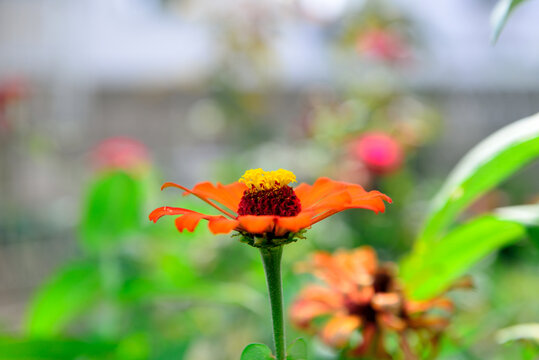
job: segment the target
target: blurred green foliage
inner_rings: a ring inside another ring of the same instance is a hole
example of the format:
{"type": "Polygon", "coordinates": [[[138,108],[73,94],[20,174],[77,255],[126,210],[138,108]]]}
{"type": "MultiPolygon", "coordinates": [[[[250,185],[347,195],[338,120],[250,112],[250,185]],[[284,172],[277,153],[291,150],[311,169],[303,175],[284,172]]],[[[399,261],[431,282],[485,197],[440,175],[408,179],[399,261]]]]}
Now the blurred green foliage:
{"type": "MultiPolygon", "coordinates": [[[[411,23],[390,5],[386,19],[376,12],[380,2],[374,1],[366,13],[350,16],[346,25],[333,28],[325,34],[364,68],[363,74],[346,74],[325,92],[314,89],[304,119],[289,127],[275,127],[268,110],[273,105],[260,90],[246,90],[237,84],[237,74],[224,66],[208,84],[208,99],[223,115],[230,149],[215,166],[214,175],[224,183],[234,181],[246,168],[265,160],[282,167],[297,168],[312,179],[318,176],[334,176],[386,192],[395,200],[383,216],[354,210],[329,218],[308,231],[307,240],[286,246],[283,272],[285,304],[289,304],[309,277],[293,273],[294,263],[306,259],[313,250],[373,245],[384,260],[394,260],[403,255],[400,275],[410,296],[424,300],[445,290],[464,273],[473,273],[476,289],[453,294],[459,310],[443,343],[440,358],[459,359],[524,359],[537,357],[537,346],[531,341],[513,340],[495,347],[494,334],[501,328],[539,318],[539,309],[533,289],[539,288],[537,249],[519,241],[526,236],[539,245],[539,212],[536,205],[504,207],[490,214],[465,215],[466,209],[539,156],[539,115],[516,122],[486,139],[461,160],[436,196],[426,215],[423,206],[436,191],[438,179],[425,178],[418,170],[417,156],[433,137],[441,124],[436,111],[402,89],[391,72],[400,60],[388,58],[372,67],[357,47],[364,34],[390,35],[409,51],[415,38],[411,23]],[[380,130],[394,137],[406,152],[405,162],[392,173],[381,175],[365,172],[349,149],[362,134],[380,130]],[[427,219],[421,228],[418,223],[425,214],[427,219]]],[[[227,236],[211,236],[202,225],[193,233],[178,234],[170,217],[151,225],[147,216],[152,209],[176,196],[180,207],[205,212],[205,203],[167,191],[166,197],[158,195],[159,175],[152,169],[142,173],[114,170],[96,174],[84,189],[80,222],[76,237],[81,249],[81,258],[62,266],[32,295],[21,334],[0,337],[0,360],[20,359],[211,360],[236,359],[249,341],[271,343],[268,306],[262,265],[256,251],[227,236]]],[[[255,61],[266,56],[266,48],[248,49],[253,43],[263,45],[259,35],[269,36],[271,31],[260,31],[253,22],[254,32],[241,28],[223,37],[226,51],[243,54],[254,61],[238,63],[242,73],[262,64],[255,61]],[[240,50],[235,39],[245,36],[251,39],[240,50]]],[[[308,341],[296,340],[288,350],[289,360],[316,359],[332,360],[340,358],[338,352],[325,346],[309,334],[308,341]]],[[[499,35],[510,13],[524,0],[501,0],[493,16],[494,39],[499,35]]],[[[271,350],[265,345],[255,344],[247,346],[240,359],[271,359],[271,350]]],[[[526,185],[519,187],[519,198],[531,195],[526,185]]],[[[300,335],[296,329],[286,328],[290,339],[300,335]]],[[[222,133],[211,140],[221,141],[222,133]]],[[[397,353],[398,342],[391,344],[397,353]]]]}
{"type": "Polygon", "coordinates": [[[422,253],[416,253],[407,258],[401,269],[401,277],[410,296],[415,299],[422,300],[428,299],[441,293],[449,287],[456,279],[467,271],[470,267],[493,251],[523,238],[525,231],[521,225],[510,221],[502,221],[487,215],[473,220],[449,232],[444,238],[430,246],[422,253]]]}
{"type": "MultiPolygon", "coordinates": [[[[30,302],[23,336],[5,336],[0,342],[2,359],[158,359],[229,359],[239,355],[244,344],[254,341],[271,343],[268,327],[269,318],[262,266],[255,251],[226,236],[212,237],[203,226],[192,233],[177,233],[172,219],[164,219],[155,225],[148,222],[147,213],[162,201],[157,198],[158,183],[154,171],[141,174],[115,170],[98,174],[88,185],[82,207],[78,240],[83,250],[82,259],[64,265],[38,290],[30,302]]],[[[461,275],[477,268],[477,263],[496,250],[514,243],[526,235],[537,239],[537,206],[505,207],[490,215],[477,216],[461,224],[459,217],[472,201],[499,184],[536,157],[539,134],[539,117],[535,116],[501,130],[493,137],[504,139],[503,144],[487,139],[462,160],[437,196],[412,252],[403,259],[401,275],[409,293],[416,298],[428,298],[445,290],[461,275]]],[[[400,237],[404,243],[413,241],[413,230],[402,233],[398,224],[405,222],[416,191],[413,170],[406,169],[379,180],[379,187],[392,195],[397,204],[382,216],[349,212],[319,224],[309,231],[308,240],[287,246],[283,269],[285,304],[290,303],[307,277],[293,274],[293,263],[306,257],[314,248],[332,250],[340,246],[353,247],[363,242],[371,243],[387,258],[393,258],[403,250],[389,246],[392,237],[400,237]]],[[[467,304],[456,318],[454,330],[443,343],[441,357],[456,355],[474,359],[474,352],[466,350],[487,333],[522,320],[516,316],[493,323],[472,318],[466,311],[467,304]]],[[[502,298],[497,286],[487,292],[479,287],[479,293],[459,296],[481,296],[481,306],[473,309],[487,318],[494,311],[511,310],[515,315],[522,309],[512,305],[513,297],[506,294],[502,298]],[[491,309],[487,301],[496,302],[491,309]]],[[[312,359],[336,359],[339,355],[313,339],[307,343],[298,339],[289,350],[290,359],[306,359],[307,347],[312,359]]],[[[537,286],[536,277],[524,277],[525,267],[508,274],[505,263],[495,266],[497,281],[506,288],[512,281],[537,286]],[[506,279],[510,275],[521,278],[517,281],[506,279]]],[[[268,357],[266,345],[253,345],[245,350],[241,359],[268,357]]],[[[206,204],[187,197],[179,200],[180,206],[205,212],[206,204]]],[[[507,354],[533,353],[534,347],[509,346],[503,349],[507,354]]],[[[288,328],[289,336],[298,336],[296,329],[288,328]]]]}
{"type": "MultiPolygon", "coordinates": [[[[159,187],[152,172],[137,174],[119,170],[114,170],[98,174],[89,185],[83,202],[79,233],[79,240],[85,255],[80,260],[64,265],[38,290],[30,302],[25,326],[28,337],[7,338],[0,346],[1,359],[53,359],[71,359],[81,356],[90,359],[182,359],[190,348],[188,339],[213,339],[226,331],[215,323],[227,326],[233,321],[242,321],[262,312],[266,301],[262,294],[263,286],[252,288],[247,281],[242,281],[240,273],[252,274],[257,259],[229,249],[230,241],[220,245],[208,240],[208,232],[203,228],[192,234],[183,234],[183,241],[177,241],[178,234],[171,219],[153,225],[149,221],[150,201],[159,187]],[[228,252],[232,257],[220,257],[228,252]]],[[[205,205],[186,198],[181,205],[202,210],[205,205]]],[[[223,343],[223,338],[215,343],[223,343]]]]}
{"type": "Polygon", "coordinates": [[[117,348],[117,344],[87,340],[83,341],[79,340],[66,340],[58,339],[54,340],[24,339],[1,337],[0,344],[1,353],[0,358],[4,359],[31,360],[70,360],[78,358],[99,359],[111,359],[110,355],[113,350],[117,348]]]}
{"type": "Polygon", "coordinates": [[[464,225],[455,227],[447,233],[446,228],[453,223],[459,214],[476,199],[499,184],[527,164],[539,157],[539,114],[516,122],[499,130],[476,146],[462,159],[449,176],[441,190],[433,200],[430,212],[411,253],[401,264],[401,277],[410,295],[418,299],[427,299],[440,293],[449,287],[453,281],[466,272],[470,267],[493,251],[519,240],[526,234],[526,222],[529,226],[529,217],[515,217],[502,219],[491,216],[485,216],[477,218],[464,225]]]}
{"type": "Polygon", "coordinates": [[[116,243],[130,236],[130,232],[134,232],[140,230],[143,217],[143,196],[140,182],[132,176],[121,171],[106,173],[90,185],[84,205],[80,229],[80,239],[83,245],[91,252],[98,252],[110,247],[116,247],[116,243]]]}
{"type": "Polygon", "coordinates": [[[444,185],[433,201],[433,205],[416,246],[420,248],[431,242],[434,242],[442,236],[444,231],[467,206],[523,167],[539,157],[539,116],[535,115],[512,124],[500,130],[483,141],[471,150],[452,171],[444,185]]]}
{"type": "Polygon", "coordinates": [[[99,270],[94,262],[89,261],[87,262],[79,262],[67,265],[60,269],[42,288],[34,297],[30,306],[27,327],[29,333],[36,336],[44,336],[59,335],[66,326],[77,316],[88,309],[94,303],[99,299],[100,293],[100,277],[99,270]]]}

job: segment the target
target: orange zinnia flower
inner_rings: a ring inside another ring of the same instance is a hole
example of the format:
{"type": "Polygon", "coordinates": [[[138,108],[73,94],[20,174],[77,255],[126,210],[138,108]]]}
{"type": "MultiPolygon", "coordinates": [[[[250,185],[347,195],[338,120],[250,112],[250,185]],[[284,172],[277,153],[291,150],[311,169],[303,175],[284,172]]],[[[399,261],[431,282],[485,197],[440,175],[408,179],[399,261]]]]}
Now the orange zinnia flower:
{"type": "Polygon", "coordinates": [[[162,207],[154,210],[149,217],[155,222],[164,215],[180,215],[175,222],[180,233],[184,230],[193,231],[202,219],[207,220],[211,231],[215,234],[228,233],[234,230],[240,234],[241,240],[254,247],[259,248],[265,272],[271,309],[276,360],[286,359],[281,272],[280,264],[284,245],[303,237],[303,232],[312,225],[343,210],[353,208],[363,208],[378,212],[385,211],[384,201],[392,202],[389,197],[377,191],[368,192],[358,185],[335,181],[325,178],[318,179],[313,185],[301,184],[294,189],[289,184],[297,181],[293,172],[281,169],[268,172],[261,169],[248,170],[237,182],[228,185],[214,184],[207,182],[199,183],[192,190],[173,183],[165,183],[162,188],[175,187],[184,190],[184,195],[193,194],[222,213],[218,215],[208,215],[182,208],[162,207]]]}
{"type": "Polygon", "coordinates": [[[288,170],[266,171],[259,169],[248,170],[237,182],[226,185],[203,182],[190,189],[174,183],[165,183],[161,188],[176,187],[184,190],[184,195],[194,195],[220,211],[219,215],[207,215],[187,209],[166,206],[155,209],[148,218],[155,222],[164,215],[180,215],[175,222],[179,232],[186,230],[192,232],[203,218],[208,221],[211,232],[215,234],[228,233],[234,230],[241,234],[244,241],[255,247],[269,247],[284,244],[297,239],[305,229],[320,221],[345,209],[358,208],[369,209],[377,213],[385,210],[384,200],[391,203],[390,197],[377,191],[366,191],[359,185],[336,181],[326,178],[320,178],[312,185],[303,183],[294,188],[288,185],[296,181],[295,175],[288,170]]]}
{"type": "Polygon", "coordinates": [[[425,335],[417,338],[428,340],[428,344],[422,344],[423,351],[427,345],[435,347],[441,331],[449,324],[448,316],[435,315],[430,312],[434,309],[443,310],[447,313],[452,312],[453,304],[449,299],[442,297],[420,302],[407,299],[396,278],[395,264],[389,263],[379,265],[375,251],[367,245],[352,251],[339,251],[333,255],[325,252],[317,252],[309,262],[300,267],[300,270],[311,272],[326,284],[311,285],[303,289],[296,301],[292,305],[290,313],[293,322],[297,327],[317,333],[325,343],[333,347],[348,349],[350,355],[355,356],[371,355],[375,358],[389,358],[384,345],[384,334],[390,331],[396,332],[400,339],[400,348],[406,360],[416,358],[405,336],[411,332],[421,332],[425,335]],[[363,339],[358,343],[354,344],[351,339],[355,332],[360,332],[363,339]],[[329,318],[324,324],[313,320],[318,318],[329,318]]]}

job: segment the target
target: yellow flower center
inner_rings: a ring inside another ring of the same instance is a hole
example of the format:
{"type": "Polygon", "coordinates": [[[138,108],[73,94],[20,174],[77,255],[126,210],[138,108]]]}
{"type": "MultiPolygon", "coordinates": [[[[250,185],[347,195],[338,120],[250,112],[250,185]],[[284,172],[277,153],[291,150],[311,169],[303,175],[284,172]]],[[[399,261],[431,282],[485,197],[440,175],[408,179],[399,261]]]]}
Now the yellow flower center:
{"type": "Polygon", "coordinates": [[[247,170],[244,174],[238,181],[247,185],[250,189],[255,191],[276,189],[287,185],[296,181],[296,176],[290,171],[282,169],[271,171],[265,171],[259,168],[260,169],[255,169],[247,170]]]}

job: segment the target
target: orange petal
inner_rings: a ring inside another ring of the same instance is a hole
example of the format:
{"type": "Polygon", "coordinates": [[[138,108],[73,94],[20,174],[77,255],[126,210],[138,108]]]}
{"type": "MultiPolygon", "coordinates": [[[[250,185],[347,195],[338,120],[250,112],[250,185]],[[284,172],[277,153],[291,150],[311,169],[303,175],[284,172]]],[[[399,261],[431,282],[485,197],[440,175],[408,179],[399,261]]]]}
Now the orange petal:
{"type": "Polygon", "coordinates": [[[338,251],[333,255],[326,252],[316,252],[313,256],[311,261],[303,264],[299,267],[299,271],[310,272],[327,284],[333,289],[347,295],[353,301],[359,304],[366,304],[370,302],[374,293],[373,283],[377,262],[376,254],[372,248],[364,246],[352,252],[344,251],[338,251]]]}
{"type": "Polygon", "coordinates": [[[300,184],[293,188],[295,193],[300,199],[305,197],[306,193],[310,192],[312,188],[312,185],[305,183],[300,183],[300,184]]]}
{"type": "Polygon", "coordinates": [[[356,316],[344,315],[336,315],[326,324],[321,333],[322,339],[328,344],[335,347],[344,347],[348,342],[352,333],[357,330],[361,324],[360,318],[356,316]]]}
{"type": "Polygon", "coordinates": [[[348,293],[353,288],[357,285],[350,280],[343,271],[342,265],[337,258],[326,252],[319,251],[315,253],[310,263],[307,267],[308,271],[312,272],[318,278],[326,283],[333,288],[338,290],[344,293],[348,293]]]}
{"type": "Polygon", "coordinates": [[[363,190],[355,187],[351,187],[348,191],[350,194],[352,199],[350,203],[346,208],[362,208],[369,209],[377,213],[385,211],[385,206],[384,201],[387,201],[388,203],[392,203],[392,199],[386,195],[378,191],[374,191],[366,192],[363,190]]]}
{"type": "Polygon", "coordinates": [[[356,302],[361,303],[369,302],[375,290],[371,286],[374,282],[373,274],[369,273],[367,269],[361,266],[358,266],[357,259],[354,258],[354,252],[343,251],[342,250],[336,252],[333,256],[333,261],[335,269],[335,276],[340,282],[339,288],[342,290],[347,292],[356,302]]]}
{"type": "Polygon", "coordinates": [[[372,247],[368,246],[362,246],[352,251],[351,253],[351,257],[353,272],[357,274],[358,273],[366,273],[372,275],[374,275],[378,267],[378,261],[377,257],[376,252],[372,247]]]}
{"type": "Polygon", "coordinates": [[[345,299],[343,294],[330,288],[320,285],[309,285],[300,292],[298,297],[298,301],[304,301],[322,303],[326,306],[331,309],[336,310],[342,309],[344,305],[345,299]]]}
{"type": "Polygon", "coordinates": [[[392,204],[392,199],[388,196],[384,194],[377,190],[373,190],[367,191],[359,185],[355,184],[347,184],[347,190],[351,197],[352,197],[352,201],[359,199],[377,198],[379,197],[388,202],[392,204]]]}
{"type": "Polygon", "coordinates": [[[161,190],[162,190],[169,187],[175,187],[184,190],[184,196],[188,194],[192,194],[196,196],[200,199],[207,203],[221,212],[231,218],[235,218],[236,216],[228,211],[222,208],[218,205],[208,198],[204,192],[196,192],[176,183],[169,182],[162,184],[161,190]]]}
{"type": "MultiPolygon", "coordinates": [[[[373,297],[375,293],[373,286],[350,286],[350,289],[347,290],[349,299],[354,303],[360,305],[367,305],[371,302],[373,297]]],[[[349,285],[354,285],[354,282],[348,282],[349,285]]]]}
{"type": "Polygon", "coordinates": [[[311,193],[313,186],[309,184],[305,183],[302,183],[295,187],[294,188],[294,192],[300,201],[301,205],[302,203],[302,208],[305,209],[311,206],[313,205],[309,203],[309,198],[310,198],[309,194],[311,193]]]}
{"type": "Polygon", "coordinates": [[[277,228],[275,232],[277,236],[281,236],[289,232],[297,232],[302,229],[309,227],[311,222],[312,216],[315,214],[312,212],[302,212],[296,216],[288,217],[277,217],[277,228]]]}
{"type": "Polygon", "coordinates": [[[254,234],[260,234],[273,231],[277,217],[276,216],[268,215],[259,216],[255,215],[248,215],[244,216],[239,216],[238,218],[241,229],[242,228],[247,232],[254,234]]]}
{"type": "Polygon", "coordinates": [[[331,194],[330,194],[319,201],[305,210],[309,210],[311,209],[320,212],[325,210],[329,210],[340,211],[345,209],[347,205],[351,203],[352,199],[349,193],[345,190],[340,190],[336,192],[331,194]]]}
{"type": "Polygon", "coordinates": [[[243,193],[247,188],[245,184],[237,182],[226,185],[219,184],[218,182],[216,186],[209,182],[202,182],[194,186],[192,190],[193,193],[216,201],[237,213],[239,203],[243,195],[243,193]]]}
{"type": "Polygon", "coordinates": [[[184,229],[190,232],[193,232],[196,227],[201,219],[203,218],[207,218],[207,216],[197,213],[190,213],[184,215],[177,218],[176,218],[175,222],[177,229],[182,233],[184,229]]]}
{"type": "Polygon", "coordinates": [[[210,231],[214,234],[226,234],[230,232],[235,229],[238,225],[240,221],[228,219],[223,217],[219,217],[217,218],[213,218],[209,220],[209,224],[208,224],[210,231]]]}
{"type": "Polygon", "coordinates": [[[376,213],[376,214],[385,212],[385,206],[384,202],[380,199],[378,198],[374,198],[376,199],[363,200],[359,201],[355,201],[351,204],[347,206],[346,205],[346,209],[354,209],[352,208],[361,209],[359,208],[364,209],[370,210],[376,213]]]}
{"type": "Polygon", "coordinates": [[[320,316],[330,314],[331,310],[324,304],[316,302],[301,301],[297,301],[291,306],[290,310],[290,314],[291,322],[296,326],[301,328],[305,328],[309,326],[312,320],[320,316]]]}
{"type": "Polygon", "coordinates": [[[300,200],[303,208],[307,209],[314,205],[322,199],[336,191],[346,189],[346,184],[331,180],[331,179],[323,177],[316,180],[314,184],[310,186],[306,184],[301,184],[297,187],[294,190],[296,194],[300,200]]]}
{"type": "Polygon", "coordinates": [[[172,207],[164,206],[166,207],[161,207],[154,210],[150,213],[149,217],[150,221],[157,222],[158,219],[165,215],[172,215],[189,214],[194,213],[199,214],[199,213],[193,211],[188,209],[172,207]]]}
{"type": "Polygon", "coordinates": [[[363,246],[351,251],[337,251],[333,256],[335,261],[342,268],[342,272],[347,275],[350,280],[362,286],[369,286],[373,284],[374,278],[373,276],[377,268],[377,258],[375,250],[368,246],[363,246]]]}
{"type": "Polygon", "coordinates": [[[302,327],[308,326],[313,319],[319,316],[329,314],[343,307],[343,299],[341,294],[328,288],[317,285],[310,285],[302,290],[297,300],[293,304],[290,311],[291,318],[295,325],[302,327]]]}
{"type": "Polygon", "coordinates": [[[385,205],[382,199],[388,197],[382,193],[378,195],[372,195],[366,198],[358,199],[353,200],[343,208],[339,207],[335,209],[331,209],[319,215],[313,219],[312,224],[313,225],[320,221],[325,219],[341,211],[346,209],[361,208],[371,210],[377,213],[385,211],[385,205]]]}
{"type": "Polygon", "coordinates": [[[322,220],[323,220],[328,217],[332,216],[341,211],[333,210],[329,210],[317,216],[312,220],[311,225],[313,225],[322,220]]]}

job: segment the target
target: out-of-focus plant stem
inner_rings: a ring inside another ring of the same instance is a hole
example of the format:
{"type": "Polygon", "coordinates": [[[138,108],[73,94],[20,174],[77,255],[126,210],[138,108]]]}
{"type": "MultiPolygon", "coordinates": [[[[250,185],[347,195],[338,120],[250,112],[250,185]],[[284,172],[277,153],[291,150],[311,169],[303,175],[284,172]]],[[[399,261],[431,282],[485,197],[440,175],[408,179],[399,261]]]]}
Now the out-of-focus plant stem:
{"type": "Polygon", "coordinates": [[[283,298],[281,272],[281,261],[283,249],[283,246],[276,246],[278,247],[264,248],[260,248],[263,263],[266,276],[271,309],[276,360],[285,360],[285,335],[283,309],[283,298]]]}
{"type": "Polygon", "coordinates": [[[118,302],[118,295],[121,285],[121,272],[116,253],[109,250],[102,250],[99,257],[100,261],[99,267],[100,267],[101,280],[105,299],[104,313],[103,320],[101,323],[101,330],[105,336],[113,336],[117,335],[118,329],[118,325],[121,323],[119,318],[120,314],[120,305],[118,302]]]}

